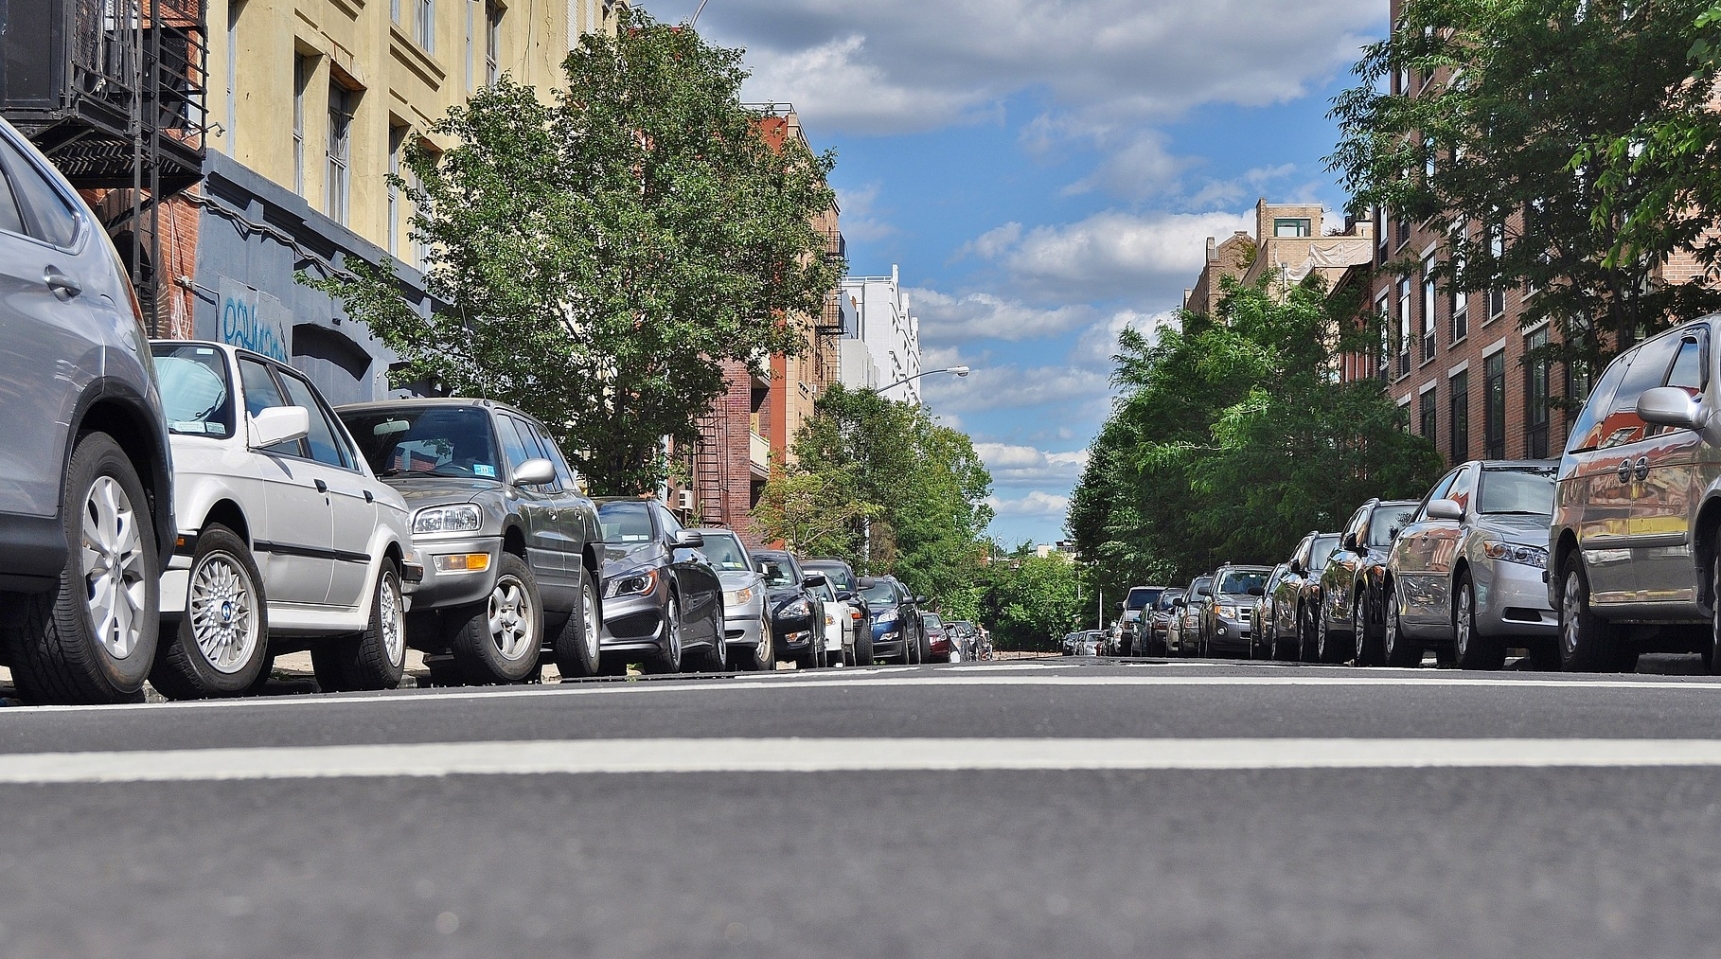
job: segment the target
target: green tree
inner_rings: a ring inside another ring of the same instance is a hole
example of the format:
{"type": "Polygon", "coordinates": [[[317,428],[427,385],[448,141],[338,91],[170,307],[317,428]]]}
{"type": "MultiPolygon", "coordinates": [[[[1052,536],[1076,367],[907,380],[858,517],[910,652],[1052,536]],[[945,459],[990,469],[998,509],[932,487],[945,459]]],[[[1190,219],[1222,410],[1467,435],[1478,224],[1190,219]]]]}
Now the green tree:
{"type": "Polygon", "coordinates": [[[692,30],[661,25],[635,10],[615,37],[587,34],[565,62],[567,86],[549,103],[504,76],[432,127],[459,144],[440,156],[414,146],[405,157],[416,183],[404,186],[415,206],[411,236],[429,247],[423,279],[438,308],[424,316],[405,303],[387,271],[358,266],[351,275],[317,281],[404,359],[403,381],[434,375],[454,393],[494,398],[521,406],[547,423],[599,493],[635,492],[654,488],[666,474],[663,437],[693,442],[697,419],[725,389],[720,362],[799,350],[801,340],[781,318],[792,313],[816,314],[841,273],[811,222],[835,200],[826,180],[835,158],[814,155],[796,140],[768,141],[758,112],[740,106],[741,51],[708,45],[692,30]]]}
{"type": "Polygon", "coordinates": [[[844,555],[850,543],[852,531],[882,512],[880,508],[857,497],[851,477],[841,470],[797,470],[780,472],[767,483],[753,511],[753,532],[767,541],[783,543],[788,552],[804,556],[844,555]]]}
{"type": "Polygon", "coordinates": [[[1283,558],[1298,537],[1312,529],[1333,530],[1366,498],[1421,495],[1438,474],[1442,461],[1427,440],[1406,433],[1398,411],[1378,381],[1337,383],[1338,357],[1377,343],[1378,319],[1358,328],[1354,300],[1328,298],[1319,278],[1311,278],[1281,301],[1262,288],[1230,287],[1218,318],[1185,312],[1181,329],[1163,329],[1153,339],[1130,331],[1121,338],[1114,381],[1121,390],[1072,500],[1069,527],[1081,553],[1098,567],[1096,583],[1118,597],[1130,584],[1181,582],[1224,561],[1267,563],[1283,558]]]}
{"type": "Polygon", "coordinates": [[[1091,590],[1084,591],[1080,569],[1067,556],[1055,553],[1044,558],[1036,556],[1029,547],[1012,556],[1000,556],[988,567],[985,576],[986,586],[978,614],[993,634],[995,646],[1002,649],[1029,650],[1056,650],[1064,634],[1089,625],[1091,590]]]}
{"type": "Polygon", "coordinates": [[[1359,83],[1334,101],[1342,138],[1329,161],[1352,191],[1354,208],[1381,207],[1392,217],[1444,226],[1451,253],[1437,273],[1465,292],[1528,288],[1522,323],[1551,322],[1559,334],[1542,355],[1592,371],[1641,335],[1721,307],[1721,294],[1701,284],[1663,282],[1656,272],[1677,254],[1692,254],[1712,267],[1717,251],[1713,231],[1721,208],[1668,177],[1706,165],[1701,177],[1711,188],[1721,186],[1712,151],[1718,119],[1709,106],[1716,76],[1712,66],[1693,70],[1693,29],[1712,0],[1409,0],[1387,39],[1368,47],[1354,71],[1359,83]],[[1645,132],[1667,129],[1703,141],[1701,154],[1645,148],[1645,132]]]}

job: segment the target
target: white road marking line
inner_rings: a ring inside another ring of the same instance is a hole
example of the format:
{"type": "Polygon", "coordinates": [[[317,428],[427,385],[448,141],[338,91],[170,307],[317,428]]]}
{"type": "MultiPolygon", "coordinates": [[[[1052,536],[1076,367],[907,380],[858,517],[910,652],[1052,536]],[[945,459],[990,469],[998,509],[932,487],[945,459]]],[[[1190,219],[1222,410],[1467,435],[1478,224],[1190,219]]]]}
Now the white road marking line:
{"type": "Polygon", "coordinates": [[[1477,677],[1435,677],[1385,671],[1352,676],[1310,675],[1189,676],[1175,675],[1078,676],[1074,675],[975,675],[961,667],[929,673],[895,673],[790,679],[791,673],[769,681],[744,681],[732,676],[683,683],[658,681],[589,683],[503,688],[425,694],[399,693],[340,696],[293,695],[171,703],[94,706],[43,706],[0,709],[0,723],[11,717],[54,712],[244,708],[369,703],[426,704],[444,701],[590,695],[715,692],[729,690],[792,690],[818,688],[989,686],[1042,686],[1050,688],[1102,687],[1254,687],[1470,687],[1504,689],[1622,689],[1721,693],[1721,683],[1710,681],[1590,680],[1532,680],[1477,677]]]}
{"type": "Polygon", "coordinates": [[[1721,767],[1721,740],[1429,740],[1214,739],[1210,740],[1096,739],[645,739],[627,740],[491,742],[0,755],[0,784],[106,783],[557,774],[966,771],[1184,770],[1721,767]]]}

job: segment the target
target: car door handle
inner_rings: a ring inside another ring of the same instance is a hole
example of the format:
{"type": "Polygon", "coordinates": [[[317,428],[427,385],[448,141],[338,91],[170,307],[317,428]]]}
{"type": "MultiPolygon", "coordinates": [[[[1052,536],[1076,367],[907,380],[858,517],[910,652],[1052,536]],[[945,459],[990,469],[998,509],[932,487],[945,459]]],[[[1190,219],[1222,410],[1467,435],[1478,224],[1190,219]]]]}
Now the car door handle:
{"type": "Polygon", "coordinates": [[[82,286],[70,276],[50,267],[45,273],[43,279],[45,284],[59,297],[64,300],[69,300],[81,294],[82,286]]]}
{"type": "Polygon", "coordinates": [[[314,480],[314,485],[319,493],[328,493],[328,485],[325,480],[319,478],[314,480]]]}
{"type": "Polygon", "coordinates": [[[375,498],[373,492],[367,489],[363,492],[363,496],[367,504],[374,503],[375,498]]]}
{"type": "Polygon", "coordinates": [[[1642,481],[1646,479],[1649,472],[1649,464],[1646,456],[1638,459],[1635,469],[1635,477],[1638,481],[1642,481]]]}
{"type": "Polygon", "coordinates": [[[1625,483],[1630,482],[1631,478],[1633,465],[1631,460],[1625,459],[1619,466],[1617,471],[1620,482],[1625,483]]]}

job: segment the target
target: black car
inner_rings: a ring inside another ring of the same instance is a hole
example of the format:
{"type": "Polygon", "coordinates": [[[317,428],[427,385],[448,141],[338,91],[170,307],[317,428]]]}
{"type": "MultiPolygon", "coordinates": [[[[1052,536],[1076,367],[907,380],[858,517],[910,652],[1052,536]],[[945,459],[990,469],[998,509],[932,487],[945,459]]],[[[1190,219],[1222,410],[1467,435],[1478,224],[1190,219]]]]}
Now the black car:
{"type": "Polygon", "coordinates": [[[804,571],[793,555],[778,550],[754,550],[752,555],[756,570],[762,575],[767,592],[767,603],[771,614],[774,649],[778,660],[793,660],[799,669],[812,669],[823,665],[825,602],[812,590],[828,581],[824,573],[804,571]]]}
{"type": "Polygon", "coordinates": [[[921,622],[919,607],[922,598],[914,595],[892,576],[859,579],[860,593],[867,604],[871,623],[874,656],[879,660],[910,664],[924,662],[930,655],[921,622]]]}
{"type": "Polygon", "coordinates": [[[611,675],[623,674],[629,662],[640,662],[647,673],[673,673],[688,668],[721,672],[724,668],[724,609],[721,583],[717,573],[701,552],[703,536],[682,526],[660,502],[629,497],[597,499],[599,521],[605,548],[601,572],[604,627],[600,644],[600,672],[611,675]]]}

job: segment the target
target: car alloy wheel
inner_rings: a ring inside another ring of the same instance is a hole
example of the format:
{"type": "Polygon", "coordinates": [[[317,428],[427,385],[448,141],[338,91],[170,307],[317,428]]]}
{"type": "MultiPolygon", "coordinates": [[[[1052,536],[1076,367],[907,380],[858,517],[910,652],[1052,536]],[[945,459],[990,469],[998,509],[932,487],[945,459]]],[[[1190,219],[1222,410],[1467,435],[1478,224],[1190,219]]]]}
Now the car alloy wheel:
{"type": "Polygon", "coordinates": [[[192,573],[186,612],[197,645],[208,665],[217,672],[229,675],[242,671],[250,662],[260,637],[255,584],[246,566],[231,554],[221,551],[205,556],[192,573]]]}
{"type": "Polygon", "coordinates": [[[98,640],[111,657],[124,660],[136,650],[147,608],[141,520],[123,486],[111,475],[100,475],[90,487],[83,512],[82,558],[91,614],[98,640]]]}
{"type": "Polygon", "coordinates": [[[492,643],[505,661],[517,662],[531,652],[537,641],[536,612],[525,584],[516,577],[504,575],[499,577],[488,600],[487,623],[492,643]]]}
{"type": "MultiPolygon", "coordinates": [[[[1710,563],[1711,592],[1710,601],[1715,610],[1711,618],[1711,635],[1710,650],[1706,664],[1711,674],[1721,674],[1721,555],[1713,554],[1710,563]]],[[[1721,533],[1717,533],[1717,542],[1721,545],[1721,533]]]]}

